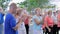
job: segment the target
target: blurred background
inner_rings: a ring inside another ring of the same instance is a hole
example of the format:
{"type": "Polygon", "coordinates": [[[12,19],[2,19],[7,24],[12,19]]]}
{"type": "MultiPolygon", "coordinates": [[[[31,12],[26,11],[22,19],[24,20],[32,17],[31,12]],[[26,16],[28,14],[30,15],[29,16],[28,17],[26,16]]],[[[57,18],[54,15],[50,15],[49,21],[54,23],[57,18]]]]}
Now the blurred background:
{"type": "Polygon", "coordinates": [[[4,12],[6,13],[8,9],[9,6],[8,6],[10,4],[13,2],[17,4],[17,6],[21,7],[21,8],[27,8],[27,10],[30,12],[33,11],[34,8],[36,8],[36,7],[40,7],[43,11],[45,9],[48,10],[50,9],[54,11],[54,10],[60,9],[60,0],[0,0],[0,6],[3,7],[3,9],[5,10],[4,12]],[[8,7],[7,7],[8,6],[8,7]]]}

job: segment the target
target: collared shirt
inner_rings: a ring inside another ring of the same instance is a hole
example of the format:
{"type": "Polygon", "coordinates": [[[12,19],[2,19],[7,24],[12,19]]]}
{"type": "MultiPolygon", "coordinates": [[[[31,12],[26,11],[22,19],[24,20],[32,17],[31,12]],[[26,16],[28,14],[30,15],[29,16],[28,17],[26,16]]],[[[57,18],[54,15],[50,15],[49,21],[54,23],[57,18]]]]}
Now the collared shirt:
{"type": "Polygon", "coordinates": [[[15,30],[12,28],[16,26],[16,21],[14,17],[11,13],[9,13],[6,15],[5,22],[5,32],[3,33],[8,34],[16,34],[16,30],[15,30]]]}

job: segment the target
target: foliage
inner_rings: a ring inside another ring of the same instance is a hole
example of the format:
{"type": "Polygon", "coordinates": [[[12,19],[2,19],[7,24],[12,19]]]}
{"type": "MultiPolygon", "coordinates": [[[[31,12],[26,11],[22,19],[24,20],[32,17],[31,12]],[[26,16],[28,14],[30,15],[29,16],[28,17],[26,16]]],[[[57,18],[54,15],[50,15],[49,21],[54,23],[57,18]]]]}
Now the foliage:
{"type": "Polygon", "coordinates": [[[23,5],[26,7],[28,7],[28,10],[30,10],[37,7],[43,8],[43,6],[47,5],[49,1],[47,0],[27,0],[22,3],[20,4],[23,5]]]}

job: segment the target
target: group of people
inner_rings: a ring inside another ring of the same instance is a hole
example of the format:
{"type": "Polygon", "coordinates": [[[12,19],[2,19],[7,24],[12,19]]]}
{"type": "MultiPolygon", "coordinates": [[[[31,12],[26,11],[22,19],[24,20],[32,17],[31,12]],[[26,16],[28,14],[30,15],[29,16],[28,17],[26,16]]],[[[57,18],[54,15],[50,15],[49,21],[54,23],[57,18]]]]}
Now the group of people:
{"type": "Polygon", "coordinates": [[[26,11],[28,10],[18,7],[17,6],[15,3],[11,3],[9,7],[8,13],[6,14],[3,13],[3,11],[1,7],[0,10],[0,34],[3,34],[3,22],[4,24],[4,34],[29,34],[29,30],[30,27],[29,26],[32,22],[32,32],[30,32],[30,33],[35,34],[45,34],[43,33],[48,34],[59,34],[60,26],[60,10],[55,11],[53,12],[52,10],[48,10],[48,12],[44,12],[44,15],[42,12],[41,8],[35,8],[35,14],[34,15],[30,14],[29,15],[26,11]],[[5,21],[4,18],[3,19],[4,16],[5,14],[5,21]]]}

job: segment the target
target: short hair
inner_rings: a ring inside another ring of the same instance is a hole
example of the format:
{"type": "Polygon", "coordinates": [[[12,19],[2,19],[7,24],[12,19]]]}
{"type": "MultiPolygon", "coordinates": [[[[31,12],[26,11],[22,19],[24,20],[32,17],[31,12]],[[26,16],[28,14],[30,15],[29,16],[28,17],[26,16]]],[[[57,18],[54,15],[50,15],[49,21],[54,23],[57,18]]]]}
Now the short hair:
{"type": "Polygon", "coordinates": [[[17,5],[15,3],[11,3],[10,6],[10,8],[17,8],[17,5]]]}
{"type": "Polygon", "coordinates": [[[41,8],[35,8],[35,13],[39,10],[41,10],[41,8]]]}
{"type": "Polygon", "coordinates": [[[49,16],[50,12],[52,12],[52,10],[49,10],[48,13],[49,16]]]}

